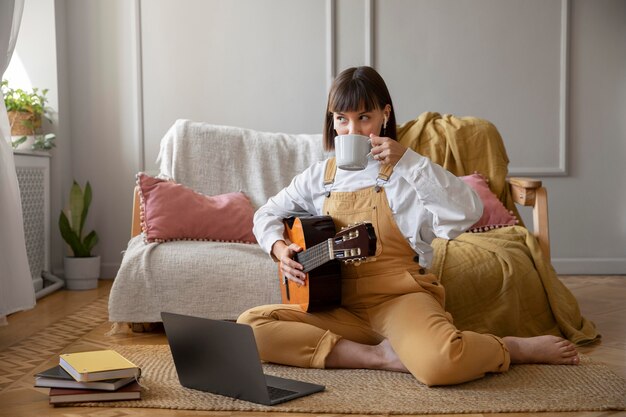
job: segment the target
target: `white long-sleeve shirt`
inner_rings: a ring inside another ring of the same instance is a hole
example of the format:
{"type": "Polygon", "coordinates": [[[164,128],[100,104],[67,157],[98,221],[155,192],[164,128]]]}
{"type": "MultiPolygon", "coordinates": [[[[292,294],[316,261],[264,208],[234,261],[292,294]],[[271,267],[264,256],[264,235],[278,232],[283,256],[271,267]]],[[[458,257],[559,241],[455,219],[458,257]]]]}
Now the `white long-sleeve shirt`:
{"type": "MultiPolygon", "coordinates": [[[[452,239],[466,230],[480,219],[483,209],[482,202],[472,188],[445,169],[409,148],[395,166],[392,175],[384,187],[394,219],[405,238],[418,255],[422,266],[430,267],[433,255],[430,244],[435,237],[452,239]]],[[[261,247],[270,255],[274,242],[284,239],[284,228],[283,219],[291,216],[322,215],[326,189],[323,184],[326,161],[322,161],[311,166],[302,173],[293,178],[292,183],[274,196],[255,213],[253,232],[261,247]]],[[[360,171],[349,171],[337,169],[332,191],[352,191],[375,186],[380,166],[378,161],[370,159],[367,167],[360,171]]]]}

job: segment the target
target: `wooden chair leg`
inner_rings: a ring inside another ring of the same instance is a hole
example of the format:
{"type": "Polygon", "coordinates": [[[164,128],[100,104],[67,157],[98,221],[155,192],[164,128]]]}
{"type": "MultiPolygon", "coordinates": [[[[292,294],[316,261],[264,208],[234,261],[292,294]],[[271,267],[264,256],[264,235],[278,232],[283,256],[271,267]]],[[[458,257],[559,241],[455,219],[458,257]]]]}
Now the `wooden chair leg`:
{"type": "Polygon", "coordinates": [[[131,323],[131,328],[134,333],[141,333],[154,332],[163,330],[163,324],[160,322],[146,322],[144,323],[131,323]]]}
{"type": "Polygon", "coordinates": [[[546,188],[540,187],[536,190],[535,197],[535,203],[533,207],[533,212],[534,234],[538,241],[545,258],[549,260],[551,259],[550,249],[549,230],[547,226],[548,224],[548,210],[547,193],[546,188]]]}

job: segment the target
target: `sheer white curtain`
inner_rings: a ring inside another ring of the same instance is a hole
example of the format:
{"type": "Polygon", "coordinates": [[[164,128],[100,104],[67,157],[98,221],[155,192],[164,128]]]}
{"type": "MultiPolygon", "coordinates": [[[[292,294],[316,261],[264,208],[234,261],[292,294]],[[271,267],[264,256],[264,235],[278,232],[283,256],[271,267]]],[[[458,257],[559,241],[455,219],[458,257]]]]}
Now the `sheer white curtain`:
{"type": "MultiPolygon", "coordinates": [[[[0,102],[0,255],[0,324],[6,324],[6,315],[18,311],[31,308],[35,305],[35,294],[27,258],[20,198],[12,150],[8,142],[11,138],[9,123],[3,98],[0,102]]],[[[15,46],[25,0],[1,0],[0,5],[0,74],[4,73],[9,63],[15,46]]]]}

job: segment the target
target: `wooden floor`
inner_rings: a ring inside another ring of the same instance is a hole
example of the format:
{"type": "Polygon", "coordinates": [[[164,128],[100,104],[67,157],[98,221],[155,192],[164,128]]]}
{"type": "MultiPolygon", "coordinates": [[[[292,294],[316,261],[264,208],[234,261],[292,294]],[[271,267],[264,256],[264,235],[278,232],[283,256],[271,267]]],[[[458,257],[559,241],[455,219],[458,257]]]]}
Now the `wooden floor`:
{"type": "MultiPolygon", "coordinates": [[[[595,322],[602,336],[602,340],[594,345],[580,348],[581,352],[598,361],[605,363],[617,374],[626,379],[626,276],[562,276],[562,280],[572,291],[577,298],[584,316],[595,322]]],[[[177,417],[202,415],[260,417],[272,413],[215,412],[205,412],[178,410],[64,407],[55,408],[48,405],[47,389],[35,389],[30,386],[32,379],[29,367],[20,380],[23,385],[0,393],[0,416],[60,416],[73,417],[84,416],[105,417],[128,416],[172,416],[177,417]]],[[[98,289],[86,291],[60,291],[41,299],[33,310],[17,313],[9,317],[9,326],[0,327],[0,353],[19,343],[79,310],[109,292],[112,281],[101,281],[98,289]]],[[[99,343],[134,344],[162,344],[166,342],[163,332],[118,335],[112,338],[104,335],[110,328],[110,323],[102,323],[73,345],[73,349],[80,350],[81,346],[89,348],[99,343]]],[[[625,416],[626,412],[581,412],[577,413],[541,413],[541,416],[625,416]]],[[[53,354],[40,368],[52,367],[59,358],[53,354]]],[[[6,379],[0,363],[0,384],[6,379]]],[[[32,350],[32,355],[37,355],[37,346],[25,346],[32,350]]],[[[532,414],[506,414],[506,416],[527,416],[532,414]]],[[[287,417],[301,417],[297,413],[287,417]]]]}

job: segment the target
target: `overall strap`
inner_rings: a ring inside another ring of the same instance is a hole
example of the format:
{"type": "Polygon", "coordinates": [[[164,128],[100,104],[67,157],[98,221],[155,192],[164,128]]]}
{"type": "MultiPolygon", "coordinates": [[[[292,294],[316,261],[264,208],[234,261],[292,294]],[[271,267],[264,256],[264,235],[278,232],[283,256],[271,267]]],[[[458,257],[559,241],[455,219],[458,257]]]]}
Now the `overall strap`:
{"type": "Polygon", "coordinates": [[[337,168],[336,163],[336,157],[330,157],[327,162],[324,177],[324,185],[326,198],[330,196],[330,191],[334,182],[335,177],[337,168]]]}
{"type": "Polygon", "coordinates": [[[376,185],[375,188],[376,192],[379,192],[382,187],[387,183],[393,171],[393,166],[391,165],[381,165],[376,181],[376,185]]]}
{"type": "MultiPolygon", "coordinates": [[[[327,162],[324,175],[324,183],[325,193],[326,197],[329,197],[335,177],[337,168],[336,161],[336,157],[330,157],[327,162]]],[[[389,165],[381,165],[376,181],[376,186],[375,188],[377,192],[387,183],[393,171],[393,166],[389,165]]]]}

